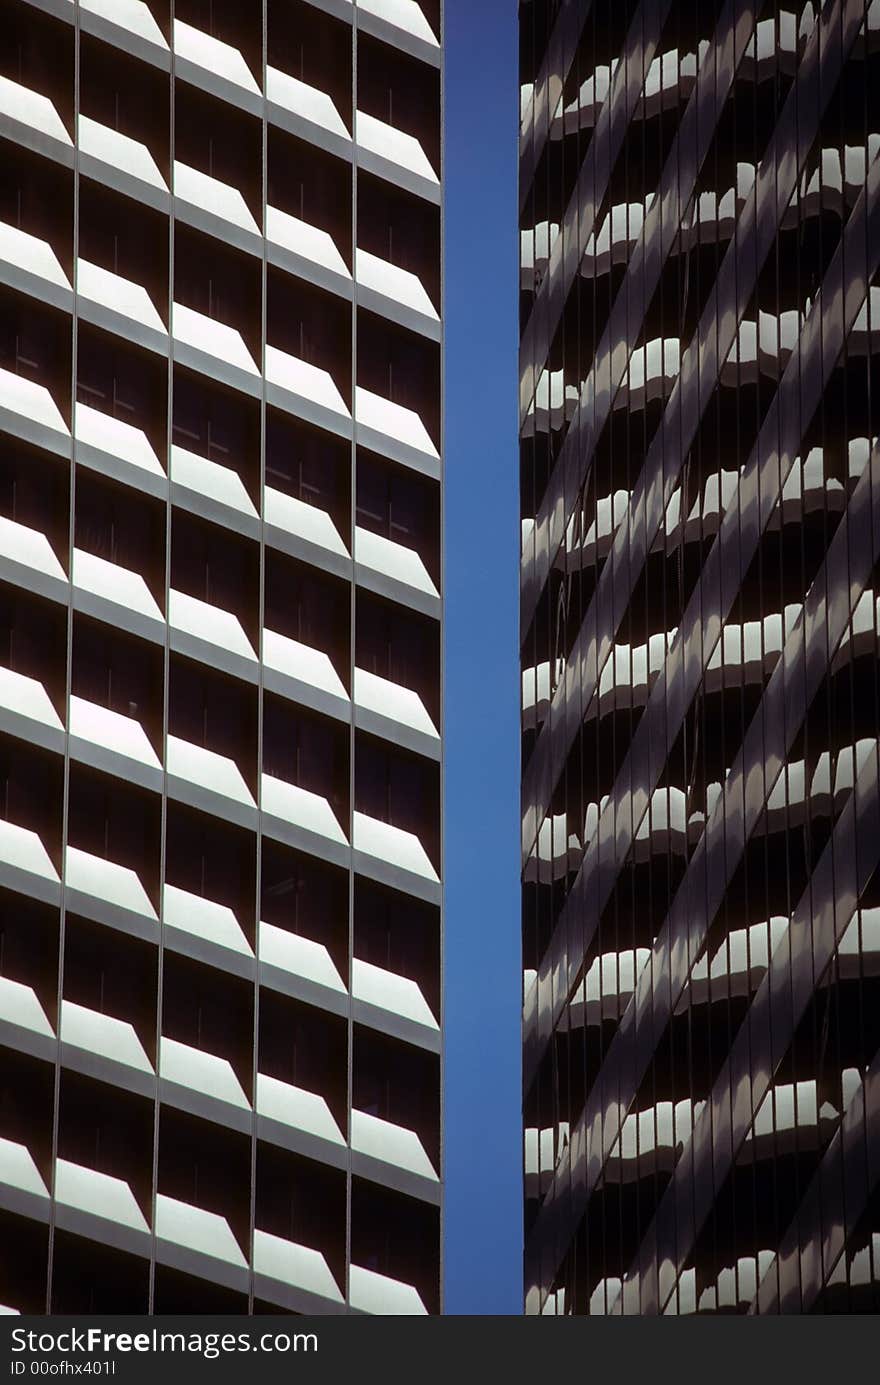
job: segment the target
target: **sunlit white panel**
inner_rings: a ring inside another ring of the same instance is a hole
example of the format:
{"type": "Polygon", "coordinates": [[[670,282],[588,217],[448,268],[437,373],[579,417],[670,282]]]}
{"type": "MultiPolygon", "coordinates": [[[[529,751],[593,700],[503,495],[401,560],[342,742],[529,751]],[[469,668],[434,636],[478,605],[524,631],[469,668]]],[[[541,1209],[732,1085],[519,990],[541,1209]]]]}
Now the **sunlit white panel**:
{"type": "Polygon", "coordinates": [[[266,91],[267,99],[341,137],[349,139],[350,135],[333,102],[328,94],[271,66],[266,67],[266,91]]]}
{"type": "Polygon", "coordinates": [[[374,571],[435,597],[438,593],[419,554],[414,550],[394,542],[370,530],[357,526],[355,530],[355,561],[374,571]]]}
{"type": "Polygon", "coordinates": [[[172,588],[169,592],[169,624],[173,627],[249,660],[256,661],[256,655],[236,615],[212,604],[180,592],[172,588]]]}
{"type": "Polygon", "coordinates": [[[75,586],[158,621],[162,621],[162,614],[143,577],[139,574],[80,549],[73,549],[73,581],[75,586]]]}
{"type": "Polygon", "coordinates": [[[249,807],[255,807],[254,800],[240,771],[234,761],[217,753],[169,734],[167,738],[166,767],[168,773],[188,782],[234,800],[249,807]]]}
{"type": "Polygon", "coordinates": [[[135,871],[119,864],[68,845],[66,853],[66,883],[71,888],[91,895],[106,902],[155,920],[157,916],[148,895],[135,871]]]}
{"type": "Polygon", "coordinates": [[[266,485],[264,496],[264,516],[266,523],[274,525],[302,539],[317,545],[341,556],[348,557],[348,552],[330,516],[323,510],[266,485]]]}
{"type": "Polygon", "coordinates": [[[0,1183],[17,1188],[25,1192],[48,1198],[49,1193],[32,1156],[26,1146],[0,1137],[0,1183]]]}
{"type": "Polygon", "coordinates": [[[71,290],[70,282],[49,243],[0,221],[0,260],[65,289],[71,290]]]}
{"type": "Polygon", "coordinates": [[[439,320],[435,308],[417,275],[402,269],[370,253],[358,248],[355,253],[356,278],[359,284],[433,319],[439,320]]]}
{"type": "Polygon", "coordinates": [[[164,887],[162,911],[165,924],[246,956],[254,955],[232,908],[193,894],[166,883],[164,887]]]}
{"type": "Polygon", "coordinates": [[[352,1264],[350,1268],[349,1295],[351,1306],[371,1315],[427,1315],[427,1311],[415,1287],[368,1269],[352,1264]]]}
{"type": "Polygon", "coordinates": [[[288,637],[267,629],[263,632],[263,661],[265,665],[333,695],[348,700],[348,695],[328,655],[288,637]]]}
{"type": "Polygon", "coordinates": [[[0,706],[21,716],[57,730],[63,730],[62,723],[43,685],[37,680],[0,666],[0,706]]]}
{"type": "Polygon", "coordinates": [[[220,1215],[159,1193],[156,1199],[156,1234],[160,1239],[246,1269],[247,1263],[226,1219],[220,1215]]]}
{"type": "Polygon", "coordinates": [[[141,429],[78,401],[74,408],[74,435],[76,440],[161,477],[165,474],[159,459],[146,435],[141,429]]]}
{"type": "Polygon", "coordinates": [[[38,834],[0,818],[0,861],[26,872],[56,883],[59,883],[59,876],[38,834]]]}
{"type": "Polygon", "coordinates": [[[354,698],[358,706],[430,736],[437,737],[438,733],[417,693],[367,671],[354,668],[354,698]]]}
{"type": "Polygon", "coordinates": [[[125,1180],[58,1158],[55,1167],[55,1197],[59,1203],[96,1216],[108,1219],[136,1230],[149,1233],[149,1227],[129,1185],[125,1180]]]}
{"type": "Polygon", "coordinates": [[[174,196],[257,235],[261,234],[242,194],[239,190],[175,159],[173,169],[174,196]]]}
{"type": "Polygon", "coordinates": [[[92,1010],[65,999],[61,1002],[60,1036],[62,1041],[71,1045],[111,1059],[152,1075],[153,1067],[133,1025],[126,1021],[92,1010]]]}
{"type": "Polygon", "coordinates": [[[167,191],[167,186],[152,155],[144,144],[80,114],[78,121],[78,144],[82,152],[111,165],[163,191],[167,191]]]}
{"type": "Polygon", "coordinates": [[[0,368],[0,406],[66,436],[69,430],[48,389],[8,370],[0,368]]]}
{"type": "Polygon", "coordinates": [[[262,807],[263,811],[294,825],[328,838],[342,844],[347,844],[347,839],[326,798],[264,773],[262,779],[262,807]]]}
{"type": "Polygon", "coordinates": [[[267,380],[299,396],[328,409],[346,418],[350,418],[349,411],[329,372],[299,359],[271,345],[265,347],[265,372],[267,380]]]}
{"type": "Polygon", "coordinates": [[[52,102],[48,98],[17,83],[4,76],[0,76],[0,113],[68,145],[72,142],[65,126],[52,102]]]}
{"type": "Polygon", "coordinates": [[[141,324],[164,334],[165,326],[145,288],[130,280],[80,258],[77,262],[77,292],[84,299],[120,313],[141,324]]]}
{"type": "Polygon", "coordinates": [[[159,1076],[166,1080],[243,1109],[250,1110],[250,1104],[231,1064],[227,1059],[163,1036],[159,1043],[159,1076]]]}
{"type": "Polygon", "coordinates": [[[291,1085],[258,1072],[256,1092],[256,1110],[259,1115],[339,1145],[345,1145],[345,1139],[324,1098],[319,1095],[291,1085]]]}
{"type": "Polygon", "coordinates": [[[358,109],[356,119],[356,140],[359,147],[374,153],[421,177],[437,183],[438,179],[418,139],[358,109]]]}
{"type": "Polygon", "coordinates": [[[251,517],[257,517],[257,512],[239,475],[235,470],[198,455],[176,445],[171,446],[171,477],[172,481],[251,517]]]}
{"type": "Polygon", "coordinates": [[[439,455],[419,415],[414,411],[357,386],[355,393],[355,415],[357,422],[436,459],[439,455]]]}
{"type": "Polygon", "coordinates": [[[340,1303],[344,1301],[323,1254],[318,1251],[287,1240],[255,1228],[253,1243],[253,1268],[255,1273],[264,1275],[278,1281],[340,1303]]]}
{"type": "Polygon", "coordinates": [[[241,53],[234,47],[176,18],[173,27],[173,47],[176,55],[259,96],[260,90],[241,53]]]}
{"type": "Polygon", "coordinates": [[[70,696],[70,733],[94,744],[102,746],[120,755],[160,770],[162,766],[145,731],[139,721],[78,697],[70,696]]]}
{"type": "Polygon", "coordinates": [[[259,925],[259,946],[261,962],[271,965],[319,985],[345,994],[345,985],[325,945],[263,921],[259,925]]]}
{"type": "Polygon", "coordinates": [[[227,363],[250,374],[258,375],[259,371],[239,332],[226,324],[174,301],[172,308],[172,329],[175,339],[227,363]]]}
{"type": "Polygon", "coordinates": [[[418,837],[414,834],[359,812],[354,812],[354,847],[366,855],[379,859],[434,882],[438,882],[438,877],[418,837]]]}
{"type": "Polygon", "coordinates": [[[417,983],[392,972],[355,958],[352,962],[352,995],[359,1000],[433,1029],[438,1029],[438,1024],[417,983]]]}
{"type": "Polygon", "coordinates": [[[358,8],[372,14],[429,43],[438,46],[438,41],[416,0],[357,0],[358,8]]]}
{"type": "Polygon", "coordinates": [[[0,976],[0,1019],[49,1038],[55,1038],[54,1031],[44,1010],[33,988],[4,976],[0,976]]]}
{"type": "Polygon", "coordinates": [[[142,0],[80,0],[81,8],[107,19],[134,34],[158,45],[167,50],[168,45],[147,4],[142,0]]]}
{"type": "Polygon", "coordinates": [[[266,206],[266,238],[311,262],[350,279],[348,267],[329,233],[272,206],[266,206]]]}

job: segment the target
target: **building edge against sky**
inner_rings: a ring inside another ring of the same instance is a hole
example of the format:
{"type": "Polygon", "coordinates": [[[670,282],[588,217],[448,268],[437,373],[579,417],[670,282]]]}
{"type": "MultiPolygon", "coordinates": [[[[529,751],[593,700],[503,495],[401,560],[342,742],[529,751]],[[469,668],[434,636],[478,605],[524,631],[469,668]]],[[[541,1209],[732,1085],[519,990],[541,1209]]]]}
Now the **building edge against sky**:
{"type": "Polygon", "coordinates": [[[439,0],[174,0],[2,0],[0,250],[0,1016],[0,1303],[18,1312],[436,1313],[440,1310],[441,674],[441,65],[439,0]]]}
{"type": "Polygon", "coordinates": [[[862,0],[763,4],[750,0],[522,0],[521,19],[521,381],[525,1300],[528,1314],[854,1313],[880,1308],[880,796],[878,792],[880,461],[877,437],[880,211],[880,5],[862,0]]]}

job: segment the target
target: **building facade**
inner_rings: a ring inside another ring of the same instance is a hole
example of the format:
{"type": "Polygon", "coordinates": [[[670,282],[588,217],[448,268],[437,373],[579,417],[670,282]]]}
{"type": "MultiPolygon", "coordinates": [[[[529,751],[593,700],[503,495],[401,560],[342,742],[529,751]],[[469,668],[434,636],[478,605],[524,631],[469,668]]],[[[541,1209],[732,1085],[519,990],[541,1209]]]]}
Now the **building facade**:
{"type": "Polygon", "coordinates": [[[867,0],[567,0],[523,0],[521,16],[521,384],[524,1067],[526,1312],[551,1314],[852,1313],[880,1308],[880,797],[878,793],[880,454],[877,441],[880,328],[880,6],[867,0]]]}
{"type": "Polygon", "coordinates": [[[438,1313],[440,1306],[441,81],[440,0],[3,0],[0,4],[0,1176],[0,1302],[8,1312],[438,1313]]]}

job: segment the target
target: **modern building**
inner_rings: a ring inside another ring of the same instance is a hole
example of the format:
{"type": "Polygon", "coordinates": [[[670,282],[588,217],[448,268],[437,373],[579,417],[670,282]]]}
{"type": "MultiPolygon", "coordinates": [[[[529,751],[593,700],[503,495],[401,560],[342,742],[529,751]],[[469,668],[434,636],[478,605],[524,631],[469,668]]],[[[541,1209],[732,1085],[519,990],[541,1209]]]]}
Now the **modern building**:
{"type": "Polygon", "coordinates": [[[524,1060],[526,1312],[536,1314],[850,1313],[880,1309],[880,797],[878,790],[880,583],[880,5],[863,0],[523,0],[521,12],[521,378],[524,1060]]]}
{"type": "Polygon", "coordinates": [[[440,1305],[441,70],[440,0],[3,0],[0,4],[0,1092],[0,1303],[10,1312],[438,1313],[440,1305]]]}

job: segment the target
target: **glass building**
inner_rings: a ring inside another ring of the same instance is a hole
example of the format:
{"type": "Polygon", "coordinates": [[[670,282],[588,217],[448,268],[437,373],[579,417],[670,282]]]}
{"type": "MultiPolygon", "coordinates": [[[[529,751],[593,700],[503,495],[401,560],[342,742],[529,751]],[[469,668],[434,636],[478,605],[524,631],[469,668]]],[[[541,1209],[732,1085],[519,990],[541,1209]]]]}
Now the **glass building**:
{"type": "Polygon", "coordinates": [[[522,793],[526,1311],[535,1314],[847,1313],[880,1310],[880,798],[878,787],[880,584],[880,279],[880,5],[863,0],[522,0],[521,17],[521,207],[522,793]]]}
{"type": "Polygon", "coordinates": [[[441,126],[441,0],[0,0],[0,1095],[0,1300],[4,1312],[434,1313],[439,1311],[440,1235],[441,126]]]}

